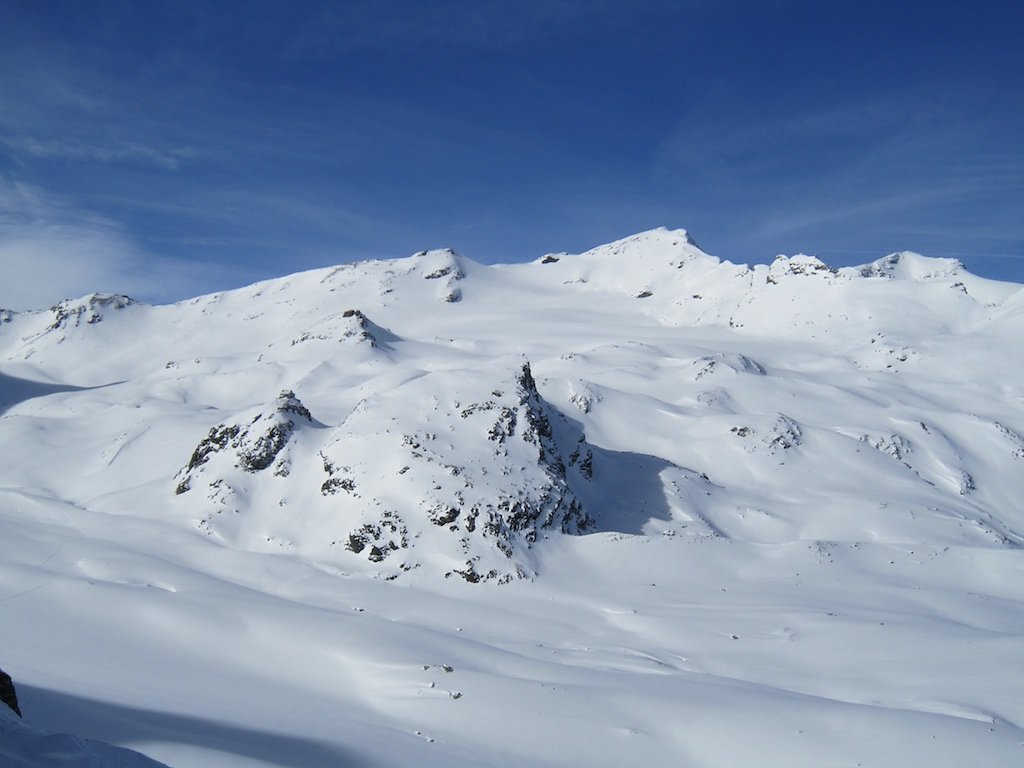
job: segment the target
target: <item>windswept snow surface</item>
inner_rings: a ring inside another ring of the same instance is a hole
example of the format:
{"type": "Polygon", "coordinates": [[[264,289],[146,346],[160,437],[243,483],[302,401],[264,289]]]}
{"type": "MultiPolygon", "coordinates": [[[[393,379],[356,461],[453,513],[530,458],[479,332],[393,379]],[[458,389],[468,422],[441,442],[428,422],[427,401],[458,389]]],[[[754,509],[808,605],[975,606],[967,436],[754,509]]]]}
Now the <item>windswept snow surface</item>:
{"type": "Polygon", "coordinates": [[[131,748],[171,766],[738,766],[1020,766],[1024,753],[1024,288],[974,277],[955,261],[900,252],[859,268],[833,269],[806,255],[751,268],[707,256],[683,231],[659,229],[576,255],[554,253],[527,264],[487,267],[447,250],[313,271],[168,306],[147,306],[119,296],[93,295],[38,312],[0,312],[0,662],[15,680],[25,718],[36,726],[131,748]]]}

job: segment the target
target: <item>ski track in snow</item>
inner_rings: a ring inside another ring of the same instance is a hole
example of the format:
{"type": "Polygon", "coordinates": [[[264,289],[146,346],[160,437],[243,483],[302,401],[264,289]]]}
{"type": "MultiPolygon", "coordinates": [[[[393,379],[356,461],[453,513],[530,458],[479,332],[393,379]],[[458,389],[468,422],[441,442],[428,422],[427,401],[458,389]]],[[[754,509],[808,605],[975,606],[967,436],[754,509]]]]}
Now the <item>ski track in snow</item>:
{"type": "Polygon", "coordinates": [[[704,255],[682,230],[660,229],[579,254],[552,254],[529,264],[487,267],[447,250],[308,272],[162,307],[97,294],[37,312],[0,313],[0,666],[14,678],[25,720],[0,712],[0,761],[7,765],[152,766],[132,749],[169,766],[696,766],[1015,766],[1024,764],[1024,398],[1024,287],[977,278],[954,261],[904,253],[838,271],[803,255],[748,269],[704,255]]]}

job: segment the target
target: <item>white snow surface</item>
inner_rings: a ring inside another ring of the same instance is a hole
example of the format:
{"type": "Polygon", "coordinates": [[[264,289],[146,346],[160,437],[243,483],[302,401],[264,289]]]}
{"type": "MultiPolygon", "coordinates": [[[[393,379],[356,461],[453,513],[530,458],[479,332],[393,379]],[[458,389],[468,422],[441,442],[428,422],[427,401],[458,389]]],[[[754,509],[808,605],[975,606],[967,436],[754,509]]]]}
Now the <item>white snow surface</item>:
{"type": "MultiPolygon", "coordinates": [[[[13,765],[37,765],[18,733],[61,732],[134,750],[175,768],[281,766],[806,766],[1020,766],[1024,752],[1024,286],[977,278],[955,261],[900,252],[859,268],[831,269],[813,256],[779,257],[771,266],[736,266],[703,253],[684,230],[657,229],[579,254],[551,254],[529,264],[484,266],[448,250],[316,270],[162,307],[98,293],[37,312],[0,312],[0,666],[13,677],[26,720],[0,719],[0,758],[13,765]]],[[[140,757],[109,757],[95,765],[142,766],[140,757]]]]}

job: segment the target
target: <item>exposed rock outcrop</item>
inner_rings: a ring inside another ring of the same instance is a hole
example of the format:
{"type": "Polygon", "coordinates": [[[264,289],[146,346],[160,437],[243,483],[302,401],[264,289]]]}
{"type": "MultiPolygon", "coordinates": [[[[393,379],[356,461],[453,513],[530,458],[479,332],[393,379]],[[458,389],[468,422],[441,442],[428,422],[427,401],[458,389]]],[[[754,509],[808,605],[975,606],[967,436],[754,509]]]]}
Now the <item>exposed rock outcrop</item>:
{"type": "Polygon", "coordinates": [[[444,571],[472,582],[528,577],[530,570],[525,554],[545,531],[575,534],[591,529],[593,521],[572,486],[591,482],[594,456],[583,435],[541,398],[529,364],[522,364],[510,378],[466,382],[443,372],[406,384],[409,390],[363,402],[326,446],[322,458],[328,477],[320,491],[337,499],[340,519],[355,513],[357,523],[343,539],[346,549],[377,564],[394,559],[405,570],[427,555],[462,558],[462,564],[444,571]],[[415,429],[393,436],[381,435],[378,425],[390,422],[410,402],[433,403],[415,418],[415,429]],[[376,442],[376,464],[362,460],[367,441],[376,442]],[[381,482],[382,467],[396,467],[392,480],[381,482]],[[405,551],[423,546],[431,546],[432,553],[405,551]]]}
{"type": "Polygon", "coordinates": [[[83,322],[87,324],[96,324],[103,321],[106,310],[117,311],[122,310],[137,303],[126,295],[94,293],[80,300],[63,300],[51,308],[54,318],[48,330],[53,330],[80,326],[83,322]]]}
{"type": "Polygon", "coordinates": [[[591,529],[595,523],[582,498],[593,498],[594,454],[581,430],[542,398],[528,362],[511,367],[503,364],[485,372],[433,371],[367,396],[335,427],[318,423],[292,392],[285,392],[269,407],[240,414],[211,428],[177,476],[176,495],[188,494],[188,508],[205,532],[238,546],[260,548],[300,548],[325,558],[358,559],[377,567],[380,577],[392,578],[414,568],[426,568],[440,575],[459,576],[471,582],[525,578],[536,572],[530,549],[548,533],[577,534],[591,529]]]}
{"type": "Polygon", "coordinates": [[[22,716],[17,699],[16,691],[11,677],[0,668],[0,701],[11,709],[20,717],[22,716]]]}
{"type": "Polygon", "coordinates": [[[309,411],[289,389],[281,392],[274,404],[267,410],[258,414],[248,423],[220,424],[212,428],[204,439],[198,444],[185,468],[178,473],[179,480],[175,493],[180,494],[189,491],[196,476],[215,454],[233,453],[236,467],[247,473],[259,472],[273,466],[275,475],[286,476],[290,470],[290,461],[281,454],[299,423],[312,424],[312,418],[309,411]]]}
{"type": "Polygon", "coordinates": [[[447,303],[458,303],[462,297],[462,289],[456,285],[465,278],[466,274],[462,264],[463,258],[452,249],[447,248],[431,251],[424,251],[414,255],[414,271],[418,272],[424,280],[435,281],[438,285],[438,298],[447,303]]]}
{"type": "Polygon", "coordinates": [[[364,345],[373,350],[389,350],[391,342],[397,341],[398,337],[386,329],[376,325],[361,309],[352,308],[344,310],[340,315],[331,315],[293,338],[289,342],[291,347],[312,341],[342,343],[351,346],[364,345]]]}

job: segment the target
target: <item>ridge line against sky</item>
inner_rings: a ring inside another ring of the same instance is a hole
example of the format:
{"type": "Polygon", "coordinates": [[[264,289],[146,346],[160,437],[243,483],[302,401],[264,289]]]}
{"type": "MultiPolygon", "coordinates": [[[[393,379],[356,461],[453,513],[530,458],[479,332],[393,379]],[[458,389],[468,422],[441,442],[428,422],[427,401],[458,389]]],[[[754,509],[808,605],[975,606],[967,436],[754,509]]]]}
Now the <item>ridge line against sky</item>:
{"type": "Polygon", "coordinates": [[[525,261],[552,251],[579,251],[657,226],[686,227],[708,253],[739,263],[764,263],[779,253],[811,252],[834,266],[863,263],[902,249],[959,259],[977,275],[1024,282],[1024,59],[1019,42],[1024,6],[1006,2],[814,4],[803,0],[636,2],[448,0],[432,3],[362,0],[340,3],[145,3],[0,0],[0,307],[40,307],[94,290],[124,292],[154,302],[170,301],[318,266],[450,246],[483,263],[525,261]]]}

